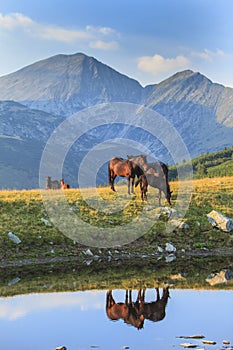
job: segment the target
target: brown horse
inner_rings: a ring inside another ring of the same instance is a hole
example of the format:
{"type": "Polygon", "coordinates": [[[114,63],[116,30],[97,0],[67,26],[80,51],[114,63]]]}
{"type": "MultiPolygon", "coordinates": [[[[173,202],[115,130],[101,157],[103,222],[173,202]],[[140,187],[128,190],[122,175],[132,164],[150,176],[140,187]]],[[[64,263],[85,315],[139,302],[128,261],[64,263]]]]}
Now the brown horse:
{"type": "Polygon", "coordinates": [[[60,182],[57,180],[52,180],[50,176],[47,176],[46,181],[46,189],[60,189],[61,187],[60,182]]]}
{"type": "Polygon", "coordinates": [[[169,288],[167,287],[168,288],[163,288],[163,292],[162,297],[160,297],[159,290],[159,288],[156,288],[156,292],[157,298],[156,296],[156,301],[149,302],[145,302],[145,289],[141,290],[142,289],[139,290],[137,299],[139,307],[139,308],[138,312],[144,316],[144,318],[149,320],[155,322],[162,320],[163,320],[166,314],[165,311],[169,296],[169,288]]]}
{"type": "Polygon", "coordinates": [[[135,187],[137,187],[139,183],[140,184],[141,198],[143,201],[147,201],[147,195],[148,187],[148,183],[147,178],[145,174],[142,174],[142,176],[141,174],[135,184],[135,187]]]}
{"type": "Polygon", "coordinates": [[[124,322],[135,327],[139,329],[143,328],[144,321],[144,317],[142,314],[138,314],[138,307],[137,309],[132,301],[132,291],[130,290],[131,291],[126,290],[125,302],[124,303],[122,302],[116,303],[112,295],[112,290],[107,291],[106,302],[106,313],[109,319],[111,320],[115,320],[115,321],[120,319],[124,320],[124,322]]]}
{"type": "Polygon", "coordinates": [[[117,176],[124,177],[126,177],[128,182],[128,194],[130,194],[130,179],[132,179],[131,191],[134,193],[134,185],[135,175],[140,176],[143,172],[140,168],[136,163],[129,160],[125,160],[117,157],[110,160],[108,166],[108,175],[109,183],[111,187],[112,190],[115,191],[114,185],[114,181],[117,176]]]}
{"type": "Polygon", "coordinates": [[[170,186],[168,182],[168,169],[167,165],[160,161],[151,163],[147,163],[147,160],[145,155],[132,156],[130,155],[131,156],[127,156],[129,160],[137,164],[143,170],[146,177],[149,185],[155,188],[159,188],[159,193],[158,197],[159,201],[159,205],[161,205],[161,193],[163,192],[168,203],[171,205],[171,193],[170,186]]]}
{"type": "Polygon", "coordinates": [[[63,179],[61,180],[60,181],[61,187],[64,191],[64,189],[69,189],[70,187],[70,185],[64,182],[64,179],[63,179]]]}

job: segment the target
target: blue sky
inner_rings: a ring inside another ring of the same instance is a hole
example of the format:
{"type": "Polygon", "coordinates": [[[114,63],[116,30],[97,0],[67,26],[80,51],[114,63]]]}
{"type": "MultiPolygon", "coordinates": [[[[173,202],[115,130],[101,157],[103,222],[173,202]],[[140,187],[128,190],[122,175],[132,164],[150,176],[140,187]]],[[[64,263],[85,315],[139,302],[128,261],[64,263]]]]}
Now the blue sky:
{"type": "Polygon", "coordinates": [[[201,72],[214,82],[233,87],[233,0],[119,0],[115,1],[105,0],[42,0],[38,1],[28,0],[0,0],[0,76],[13,72],[25,66],[40,60],[60,53],[67,54],[82,52],[95,58],[120,72],[138,80],[143,86],[160,82],[178,71],[189,69],[201,72]]]}

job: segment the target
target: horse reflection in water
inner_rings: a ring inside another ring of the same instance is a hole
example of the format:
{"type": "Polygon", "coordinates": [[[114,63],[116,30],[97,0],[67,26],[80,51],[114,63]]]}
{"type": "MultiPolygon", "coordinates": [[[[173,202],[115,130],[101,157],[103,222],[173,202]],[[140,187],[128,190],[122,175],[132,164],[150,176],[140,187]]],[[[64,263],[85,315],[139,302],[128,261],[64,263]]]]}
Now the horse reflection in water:
{"type": "Polygon", "coordinates": [[[132,301],[132,290],[126,290],[125,302],[124,303],[122,302],[116,303],[114,299],[112,294],[112,290],[107,291],[106,306],[106,313],[109,319],[111,320],[115,320],[115,321],[120,319],[124,320],[124,322],[135,327],[139,329],[143,328],[144,320],[144,316],[138,312],[139,308],[138,302],[134,303],[132,301]]]}
{"type": "Polygon", "coordinates": [[[156,288],[156,301],[149,302],[145,302],[145,289],[141,290],[141,288],[138,293],[137,302],[136,304],[139,308],[138,312],[143,315],[144,319],[147,319],[151,321],[155,322],[163,320],[166,314],[165,311],[169,296],[169,288],[167,287],[168,288],[163,288],[163,292],[162,297],[160,297],[159,288],[156,288]]]}
{"type": "Polygon", "coordinates": [[[163,288],[162,298],[160,297],[159,288],[156,288],[156,300],[151,302],[145,302],[145,295],[146,289],[139,289],[136,301],[134,303],[132,300],[132,290],[126,290],[125,302],[116,303],[112,295],[112,290],[107,292],[106,305],[106,312],[109,319],[113,320],[117,320],[122,319],[126,323],[131,325],[139,329],[143,328],[145,318],[146,319],[155,322],[163,320],[165,316],[165,311],[169,296],[169,288],[163,288]]]}

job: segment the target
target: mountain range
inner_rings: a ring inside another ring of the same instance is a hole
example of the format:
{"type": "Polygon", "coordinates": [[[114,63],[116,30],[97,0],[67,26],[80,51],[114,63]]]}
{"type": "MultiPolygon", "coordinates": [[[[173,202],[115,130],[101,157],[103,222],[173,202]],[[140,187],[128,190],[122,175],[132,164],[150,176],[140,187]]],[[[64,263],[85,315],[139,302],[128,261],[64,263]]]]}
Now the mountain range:
{"type": "MultiPolygon", "coordinates": [[[[88,107],[111,102],[124,102],[142,105],[159,113],[169,121],[180,134],[191,156],[195,157],[206,152],[214,152],[233,145],[233,89],[212,82],[206,77],[198,72],[187,70],[180,72],[157,84],[144,87],[137,81],[122,74],[93,58],[81,53],[71,55],[58,55],[36,62],[13,73],[0,77],[0,142],[1,146],[0,171],[0,188],[38,188],[38,171],[42,152],[46,142],[56,127],[69,116],[88,107]]],[[[132,138],[152,150],[160,160],[171,163],[167,150],[156,140],[151,140],[150,136],[140,132],[126,129],[121,131],[120,136],[132,138]]],[[[74,185],[77,171],[77,164],[83,155],[79,150],[80,143],[73,146],[73,154],[68,155],[64,169],[64,173],[74,185]]],[[[116,136],[109,125],[105,130],[96,130],[94,134],[86,134],[85,149],[90,148],[104,139],[110,139],[116,136]]],[[[150,123],[156,123],[155,119],[150,123]]]]}

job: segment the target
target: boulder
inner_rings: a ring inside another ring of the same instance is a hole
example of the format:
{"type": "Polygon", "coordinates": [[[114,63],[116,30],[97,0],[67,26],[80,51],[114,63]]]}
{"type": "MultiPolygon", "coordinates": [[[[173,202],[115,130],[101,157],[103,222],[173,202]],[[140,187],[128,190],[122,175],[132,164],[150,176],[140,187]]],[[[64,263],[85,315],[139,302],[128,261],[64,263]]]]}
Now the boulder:
{"type": "Polygon", "coordinates": [[[221,213],[214,210],[212,210],[207,216],[208,221],[212,224],[212,226],[216,227],[226,232],[231,232],[229,231],[233,230],[233,220],[230,218],[226,216],[221,213]]]}
{"type": "Polygon", "coordinates": [[[230,269],[225,269],[217,273],[214,273],[207,277],[206,281],[212,286],[218,284],[226,283],[227,282],[233,279],[233,271],[230,269]]]}

